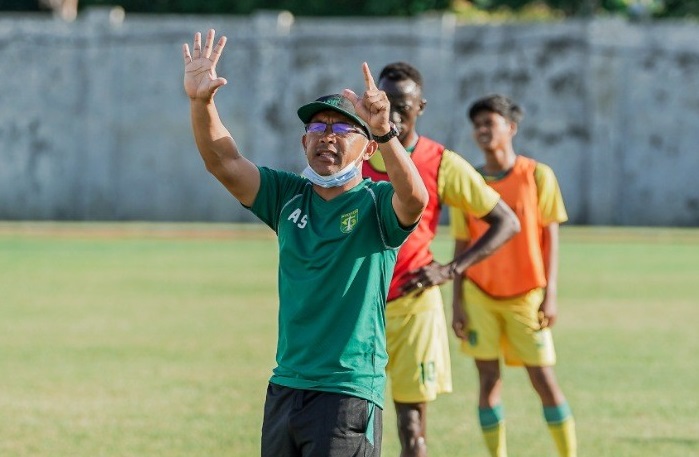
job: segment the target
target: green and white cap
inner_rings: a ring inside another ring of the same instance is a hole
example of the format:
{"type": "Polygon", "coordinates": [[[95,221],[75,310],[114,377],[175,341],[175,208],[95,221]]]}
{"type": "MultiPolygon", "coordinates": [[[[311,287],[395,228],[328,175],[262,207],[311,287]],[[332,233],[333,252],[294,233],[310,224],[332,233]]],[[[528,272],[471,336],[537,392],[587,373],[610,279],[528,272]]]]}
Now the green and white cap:
{"type": "Polygon", "coordinates": [[[309,123],[314,115],[319,112],[329,110],[338,112],[346,116],[357,123],[366,133],[369,139],[373,138],[371,132],[368,126],[357,114],[351,101],[345,97],[339,94],[333,94],[320,97],[314,101],[302,106],[298,109],[297,114],[304,124],[309,123]]]}

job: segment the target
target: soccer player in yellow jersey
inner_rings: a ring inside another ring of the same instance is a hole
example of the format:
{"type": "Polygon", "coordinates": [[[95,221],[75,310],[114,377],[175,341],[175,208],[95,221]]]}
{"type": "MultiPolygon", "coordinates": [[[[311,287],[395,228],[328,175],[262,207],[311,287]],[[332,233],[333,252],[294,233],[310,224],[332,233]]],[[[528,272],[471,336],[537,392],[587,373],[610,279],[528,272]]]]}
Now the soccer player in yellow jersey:
{"type": "MultiPolygon", "coordinates": [[[[516,216],[495,191],[487,185],[479,173],[463,158],[443,145],[417,132],[417,122],[427,102],[423,97],[423,81],[419,70],[405,62],[396,62],[385,66],[380,73],[378,87],[387,94],[391,107],[391,119],[399,133],[398,137],[418,171],[428,191],[429,202],[416,229],[401,246],[389,288],[386,306],[386,331],[389,360],[387,367],[396,414],[402,457],[425,457],[427,453],[427,406],[438,394],[450,392],[452,387],[450,358],[448,344],[448,329],[439,285],[459,277],[461,271],[490,254],[512,237],[519,228],[516,216]],[[483,221],[488,228],[479,241],[444,265],[435,262],[429,245],[435,236],[442,207],[446,203],[483,221]]],[[[375,181],[390,181],[381,150],[363,163],[363,175],[375,181]]]]}
{"type": "MultiPolygon", "coordinates": [[[[491,256],[464,271],[462,281],[454,281],[452,328],[460,339],[463,352],[474,357],[480,384],[478,412],[484,438],[491,455],[495,457],[506,457],[505,418],[501,397],[502,383],[500,361],[508,365],[523,365],[542,404],[544,417],[554,440],[560,456],[576,457],[576,436],[573,416],[554,374],[555,355],[551,331],[557,317],[558,225],[568,220],[556,178],[550,167],[515,153],[512,142],[523,114],[521,108],[511,100],[501,95],[492,95],[476,101],[470,108],[468,115],[473,125],[474,139],[484,155],[485,164],[477,169],[515,212],[520,221],[521,231],[491,256]]],[[[486,228],[482,222],[465,213],[452,210],[451,219],[456,255],[478,240],[486,228]]]]}

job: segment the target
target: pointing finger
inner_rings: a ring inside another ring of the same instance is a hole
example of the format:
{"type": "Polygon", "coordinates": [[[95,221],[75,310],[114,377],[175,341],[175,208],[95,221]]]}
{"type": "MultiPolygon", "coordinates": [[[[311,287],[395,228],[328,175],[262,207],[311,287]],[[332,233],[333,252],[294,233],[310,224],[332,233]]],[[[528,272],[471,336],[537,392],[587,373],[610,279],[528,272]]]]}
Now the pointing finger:
{"type": "Polygon", "coordinates": [[[367,91],[368,90],[376,90],[377,88],[370,70],[368,64],[364,62],[362,67],[364,75],[365,83],[367,91]]]}

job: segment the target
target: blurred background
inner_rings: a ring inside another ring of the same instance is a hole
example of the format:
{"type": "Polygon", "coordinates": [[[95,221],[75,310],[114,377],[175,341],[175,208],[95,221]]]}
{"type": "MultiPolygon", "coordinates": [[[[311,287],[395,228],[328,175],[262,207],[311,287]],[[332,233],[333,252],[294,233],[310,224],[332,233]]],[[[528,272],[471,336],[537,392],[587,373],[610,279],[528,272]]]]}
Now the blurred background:
{"type": "Polygon", "coordinates": [[[391,0],[377,1],[265,0],[172,0],[168,1],[2,0],[0,4],[0,73],[3,77],[0,111],[0,220],[242,222],[255,220],[204,169],[192,139],[187,99],[182,88],[182,44],[211,27],[229,38],[218,72],[230,82],[216,97],[223,120],[246,156],[257,163],[299,172],[305,164],[300,142],[302,126],[295,113],[298,106],[324,94],[363,87],[360,64],[367,60],[376,77],[384,65],[401,59],[422,71],[428,104],[417,130],[443,143],[477,165],[481,156],[472,141],[465,110],[473,100],[489,93],[500,92],[517,99],[526,111],[515,145],[518,152],[549,164],[557,174],[573,225],[699,226],[699,186],[694,178],[699,165],[699,47],[699,1],[647,0],[391,0]]]}

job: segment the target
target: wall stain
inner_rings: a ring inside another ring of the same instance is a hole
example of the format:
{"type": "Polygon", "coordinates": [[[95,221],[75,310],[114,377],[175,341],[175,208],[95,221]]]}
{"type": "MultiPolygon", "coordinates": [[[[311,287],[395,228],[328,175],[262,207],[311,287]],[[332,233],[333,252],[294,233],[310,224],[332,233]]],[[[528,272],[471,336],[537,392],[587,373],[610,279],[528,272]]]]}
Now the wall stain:
{"type": "Polygon", "coordinates": [[[569,55],[573,52],[583,49],[584,44],[579,38],[566,37],[556,39],[548,40],[542,43],[542,47],[536,60],[536,64],[538,68],[544,68],[550,66],[551,62],[558,60],[563,56],[569,55]]]}
{"type": "Polygon", "coordinates": [[[562,74],[556,75],[549,80],[549,84],[553,92],[557,94],[565,93],[572,94],[578,94],[581,92],[583,85],[578,73],[573,71],[569,71],[562,74]]]}
{"type": "Polygon", "coordinates": [[[683,52],[676,55],[675,61],[679,67],[686,72],[690,72],[695,73],[699,70],[699,54],[687,52],[683,52]]]}

